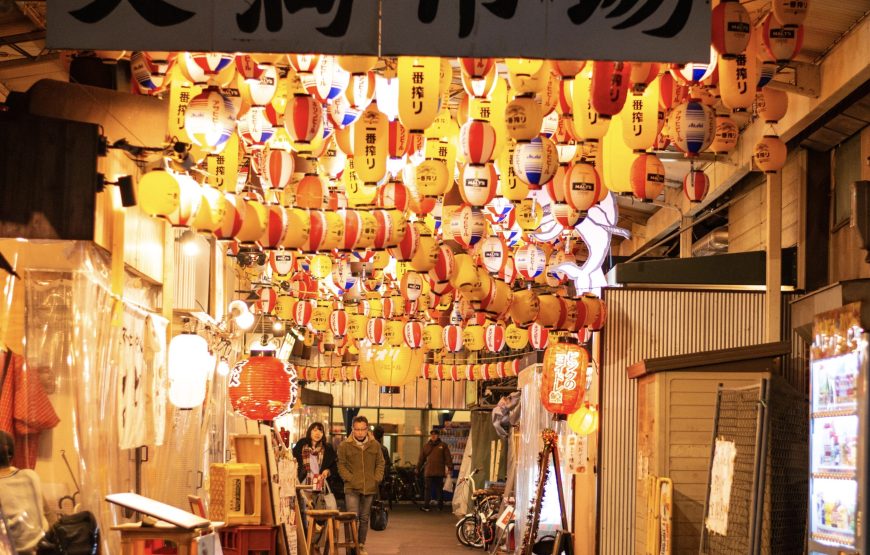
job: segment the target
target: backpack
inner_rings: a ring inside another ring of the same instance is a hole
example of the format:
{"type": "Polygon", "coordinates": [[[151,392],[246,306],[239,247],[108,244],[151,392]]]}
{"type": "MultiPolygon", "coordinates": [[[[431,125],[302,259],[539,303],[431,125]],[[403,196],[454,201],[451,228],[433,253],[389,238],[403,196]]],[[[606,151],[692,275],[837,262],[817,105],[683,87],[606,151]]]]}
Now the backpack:
{"type": "Polygon", "coordinates": [[[99,554],[100,536],[100,530],[94,515],[88,511],[83,511],[74,514],[61,516],[57,522],[51,526],[49,530],[37,546],[37,555],[95,555],[99,554]]]}

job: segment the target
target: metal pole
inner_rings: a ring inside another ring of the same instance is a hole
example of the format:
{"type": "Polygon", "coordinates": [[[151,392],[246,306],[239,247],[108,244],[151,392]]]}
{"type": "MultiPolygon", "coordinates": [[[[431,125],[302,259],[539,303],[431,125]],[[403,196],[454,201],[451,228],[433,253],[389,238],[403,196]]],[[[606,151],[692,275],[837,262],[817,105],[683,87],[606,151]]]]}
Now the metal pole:
{"type": "Polygon", "coordinates": [[[765,318],[765,342],[776,342],[781,340],[781,306],[782,302],[781,285],[781,269],[782,265],[781,254],[782,219],[781,172],[767,173],[766,196],[766,249],[765,318]]]}

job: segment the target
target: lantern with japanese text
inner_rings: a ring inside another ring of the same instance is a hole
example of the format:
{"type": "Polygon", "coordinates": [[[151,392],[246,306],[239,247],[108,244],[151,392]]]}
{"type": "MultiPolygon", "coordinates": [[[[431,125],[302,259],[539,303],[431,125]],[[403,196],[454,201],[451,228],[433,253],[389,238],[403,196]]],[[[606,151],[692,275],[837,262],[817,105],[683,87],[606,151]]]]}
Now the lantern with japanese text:
{"type": "Polygon", "coordinates": [[[534,244],[530,243],[518,249],[515,253],[514,260],[517,271],[525,280],[532,280],[538,276],[543,272],[546,262],[546,255],[542,249],[534,244]]]}
{"type": "Polygon", "coordinates": [[[296,324],[301,327],[307,327],[311,321],[314,308],[311,302],[306,300],[300,300],[294,305],[293,312],[293,319],[296,324]]]}
{"type": "Polygon", "coordinates": [[[772,12],[778,22],[787,27],[797,27],[803,24],[807,15],[809,4],[809,0],[773,0],[771,3],[772,12]]]}
{"type": "Polygon", "coordinates": [[[230,99],[223,95],[218,87],[209,87],[191,100],[184,115],[184,129],[193,143],[210,153],[221,153],[235,129],[235,109],[230,99]]]}
{"type": "Polygon", "coordinates": [[[274,350],[252,350],[250,358],[239,363],[231,371],[227,387],[229,400],[234,410],[251,420],[271,421],[291,408],[295,404],[298,393],[297,374],[293,365],[274,356],[274,350]]]}
{"type": "Polygon", "coordinates": [[[766,123],[771,124],[776,123],[785,116],[788,108],[788,96],[786,92],[769,87],[765,87],[758,92],[756,99],[756,109],[758,114],[766,123]]]}
{"type": "Polygon", "coordinates": [[[385,337],[384,337],[387,320],[381,316],[374,316],[367,321],[365,336],[373,345],[379,345],[383,344],[385,337]]]}
{"type": "Polygon", "coordinates": [[[750,40],[752,27],[751,19],[747,9],[737,0],[722,0],[712,11],[711,19],[712,27],[712,45],[721,56],[726,59],[732,59],[744,52],[750,40]]]}
{"type": "Polygon", "coordinates": [[[593,64],[591,82],[591,104],[593,109],[604,117],[610,117],[621,111],[625,103],[626,97],[630,84],[629,79],[631,67],[631,62],[594,61],[593,64]]]}
{"type": "Polygon", "coordinates": [[[579,409],[568,416],[568,426],[576,433],[582,436],[587,436],[597,431],[599,422],[599,415],[597,407],[586,401],[579,409]]]}
{"type": "Polygon", "coordinates": [[[516,350],[523,350],[528,344],[528,330],[520,327],[514,323],[510,323],[505,330],[505,341],[509,348],[516,350]]]}
{"type": "Polygon", "coordinates": [[[312,73],[319,63],[320,55],[314,54],[288,54],[287,58],[290,65],[297,73],[312,73]]]}
{"type": "Polygon", "coordinates": [[[420,321],[412,320],[404,324],[403,329],[403,338],[405,345],[412,349],[418,349],[422,347],[424,342],[423,337],[424,326],[420,321]]]}
{"type": "Polygon", "coordinates": [[[469,164],[485,164],[492,161],[493,154],[496,143],[496,133],[494,128],[488,121],[476,120],[473,119],[468,121],[461,127],[460,131],[459,142],[463,153],[466,159],[469,164]]]}
{"type": "Polygon", "coordinates": [[[758,82],[758,61],[756,57],[755,41],[753,39],[745,53],[729,59],[721,58],[719,65],[719,90],[723,105],[733,110],[745,110],[750,108],[755,98],[758,82]]]}
{"type": "Polygon", "coordinates": [[[778,64],[785,64],[801,51],[803,39],[803,25],[787,26],[777,21],[773,13],[769,13],[764,20],[761,27],[764,54],[768,56],[778,64]]]}
{"type": "Polygon", "coordinates": [[[399,111],[399,118],[403,125],[413,133],[420,133],[432,124],[439,112],[440,74],[440,59],[436,57],[422,57],[400,56],[398,62],[399,96],[398,101],[399,111]]]}
{"type": "Polygon", "coordinates": [[[634,196],[645,202],[650,202],[659,196],[664,189],[665,183],[665,170],[663,164],[655,154],[647,153],[642,153],[637,156],[631,166],[631,183],[634,196]]]}
{"type": "Polygon", "coordinates": [[[296,208],[288,208],[286,213],[288,224],[286,233],[281,245],[284,249],[302,249],[307,243],[310,237],[311,223],[311,217],[309,211],[296,208]]]}
{"type": "Polygon", "coordinates": [[[785,144],[776,134],[767,134],[755,144],[753,157],[757,166],[766,173],[774,173],[779,170],[785,165],[787,153],[787,149],[785,144]]]}
{"type": "Polygon", "coordinates": [[[732,151],[736,146],[739,135],[739,130],[736,124],[731,118],[726,115],[717,115],[715,119],[715,132],[713,140],[710,145],[710,150],[716,154],[726,154],[732,151]]]}
{"type": "Polygon", "coordinates": [[[132,54],[130,59],[131,73],[142,91],[150,93],[155,93],[162,90],[168,82],[167,75],[175,59],[175,54],[168,52],[149,52],[137,51],[132,54]]]}
{"type": "Polygon", "coordinates": [[[260,178],[264,178],[270,188],[283,190],[290,182],[294,172],[295,164],[293,155],[288,151],[277,149],[267,149],[263,157],[263,170],[260,178]]]}
{"type": "Polygon", "coordinates": [[[403,333],[403,322],[398,320],[390,319],[385,323],[384,340],[384,344],[392,346],[399,346],[404,344],[403,333]]]}
{"type": "Polygon", "coordinates": [[[323,112],[321,104],[311,95],[304,95],[296,94],[288,103],[285,116],[284,125],[288,134],[293,141],[305,144],[310,143],[323,132],[323,112]]]}
{"type": "Polygon", "coordinates": [[[448,352],[455,353],[462,350],[463,346],[462,328],[459,325],[451,324],[443,327],[443,343],[448,352]]]}
{"type": "Polygon", "coordinates": [[[673,143],[689,157],[695,156],[708,147],[712,141],[715,133],[715,111],[701,102],[691,101],[679,105],[672,110],[669,119],[673,143]]]}
{"type": "Polygon", "coordinates": [[[386,174],[387,166],[387,144],[389,123],[387,117],[378,110],[377,102],[373,102],[364,110],[359,119],[354,125],[354,163],[357,174],[364,183],[376,183],[382,180],[386,174]]]}
{"type": "Polygon", "coordinates": [[[482,207],[488,204],[495,196],[498,183],[498,177],[493,163],[487,163],[482,165],[476,164],[467,164],[462,172],[460,193],[464,201],[471,206],[482,207]]]}
{"type": "Polygon", "coordinates": [[[717,51],[711,46],[709,61],[700,63],[692,62],[684,64],[677,64],[673,65],[670,71],[675,78],[690,84],[698,84],[706,80],[712,76],[717,66],[717,51]]]}
{"type": "Polygon", "coordinates": [[[280,247],[287,231],[287,220],[285,208],[278,204],[269,204],[265,206],[267,211],[266,218],[266,225],[263,233],[257,241],[262,248],[268,250],[274,250],[280,247]]]}
{"type": "Polygon", "coordinates": [[[544,355],[541,391],[541,401],[546,410],[562,418],[576,411],[582,402],[585,395],[585,374],[589,359],[589,355],[584,348],[576,344],[561,342],[548,347],[544,355]]]}
{"type": "Polygon", "coordinates": [[[468,325],[462,332],[462,341],[465,349],[472,352],[480,351],[485,347],[484,334],[484,328],[479,325],[468,325]]]}
{"type": "Polygon", "coordinates": [[[702,170],[697,170],[693,168],[685,177],[683,183],[683,190],[686,197],[690,202],[695,203],[702,201],[708,192],[710,183],[709,178],[702,170]]]}
{"type": "Polygon", "coordinates": [[[558,169],[558,150],[552,140],[540,135],[530,141],[518,143],[513,157],[513,168],[516,175],[532,189],[539,189],[554,177],[558,169]]]}
{"type": "Polygon", "coordinates": [[[423,276],[417,272],[413,271],[409,271],[404,274],[401,279],[399,288],[402,296],[406,301],[415,301],[419,299],[423,289],[423,276]]]}
{"type": "Polygon", "coordinates": [[[596,111],[591,102],[591,72],[583,71],[576,77],[573,89],[573,115],[574,133],[577,139],[585,141],[602,139],[607,132],[610,122],[610,118],[603,115],[596,111]]]}
{"type": "Polygon", "coordinates": [[[451,280],[456,270],[455,256],[452,249],[447,245],[438,245],[438,251],[434,267],[429,271],[429,275],[432,280],[437,283],[446,283],[451,280]]]}
{"type": "Polygon", "coordinates": [[[348,332],[349,317],[347,313],[344,309],[339,308],[331,312],[329,316],[329,327],[332,333],[337,337],[344,337],[348,332]]]}
{"type": "Polygon", "coordinates": [[[424,360],[423,351],[418,349],[411,349],[405,345],[397,346],[388,346],[374,345],[360,351],[360,364],[362,373],[375,383],[381,386],[379,392],[387,394],[395,394],[400,393],[401,387],[414,381],[420,374],[424,360]]]}
{"type": "Polygon", "coordinates": [[[548,347],[549,341],[549,329],[536,322],[530,325],[528,331],[529,339],[529,343],[534,350],[544,350],[548,347]]]}
{"type": "Polygon", "coordinates": [[[448,167],[444,160],[428,158],[415,166],[411,166],[413,179],[407,180],[406,176],[406,182],[413,183],[419,195],[425,198],[434,198],[443,195],[450,187],[452,183],[448,167]]]}
{"type": "Polygon", "coordinates": [[[422,337],[424,346],[429,350],[439,350],[444,347],[443,338],[443,328],[436,323],[430,323],[424,327],[422,337]]]}
{"type": "Polygon", "coordinates": [[[474,246],[481,240],[484,234],[486,223],[482,211],[478,208],[466,205],[455,212],[450,222],[449,230],[450,234],[449,237],[466,249],[474,246]]]}
{"type": "Polygon", "coordinates": [[[208,52],[195,52],[191,53],[185,52],[180,56],[179,67],[183,76],[192,83],[203,84],[214,80],[223,81],[222,76],[227,72],[230,81],[235,73],[235,68],[233,67],[234,55],[228,53],[208,52]]]}
{"type": "Polygon", "coordinates": [[[646,87],[644,91],[639,93],[634,91],[629,93],[625,111],[630,110],[630,114],[626,113],[622,119],[622,135],[626,146],[636,151],[647,150],[653,146],[658,130],[657,120],[658,116],[659,80],[655,79],[646,87]]]}
{"type": "Polygon", "coordinates": [[[543,116],[539,105],[532,96],[518,96],[506,106],[505,113],[505,121],[506,127],[509,137],[517,141],[528,141],[538,136],[543,120],[543,116]]]}
{"type": "Polygon", "coordinates": [[[510,314],[511,318],[516,325],[523,327],[530,325],[537,317],[540,310],[540,302],[537,294],[532,289],[525,289],[514,293],[510,308],[510,314]]]}

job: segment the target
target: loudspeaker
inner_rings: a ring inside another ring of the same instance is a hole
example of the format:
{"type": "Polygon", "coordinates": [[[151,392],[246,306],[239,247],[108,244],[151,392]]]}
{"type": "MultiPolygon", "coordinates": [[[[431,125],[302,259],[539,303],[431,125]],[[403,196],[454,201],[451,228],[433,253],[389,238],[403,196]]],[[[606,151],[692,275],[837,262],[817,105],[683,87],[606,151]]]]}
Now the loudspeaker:
{"type": "Polygon", "coordinates": [[[861,242],[861,248],[867,252],[865,262],[870,263],[870,181],[857,181],[852,184],[850,226],[856,228],[861,242]]]}
{"type": "Polygon", "coordinates": [[[118,178],[118,184],[123,208],[124,207],[131,207],[136,205],[137,203],[136,193],[132,176],[128,175],[125,175],[118,178]]]}

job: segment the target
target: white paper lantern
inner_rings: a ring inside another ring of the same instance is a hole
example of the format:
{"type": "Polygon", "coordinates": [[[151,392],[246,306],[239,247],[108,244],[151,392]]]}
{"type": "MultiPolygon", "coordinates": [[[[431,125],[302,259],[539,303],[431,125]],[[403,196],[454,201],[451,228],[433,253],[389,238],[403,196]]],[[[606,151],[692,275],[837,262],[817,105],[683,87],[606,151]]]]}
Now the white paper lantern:
{"type": "Polygon", "coordinates": [[[200,405],[204,402],[206,391],[206,385],[209,369],[209,363],[214,361],[213,357],[209,354],[207,342],[203,337],[192,333],[182,333],[172,338],[169,345],[168,358],[169,401],[179,409],[192,409],[200,405]]]}

